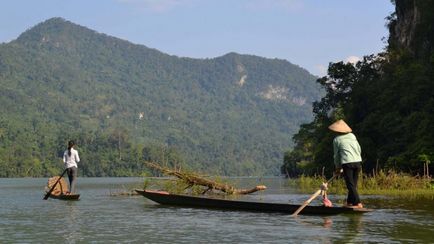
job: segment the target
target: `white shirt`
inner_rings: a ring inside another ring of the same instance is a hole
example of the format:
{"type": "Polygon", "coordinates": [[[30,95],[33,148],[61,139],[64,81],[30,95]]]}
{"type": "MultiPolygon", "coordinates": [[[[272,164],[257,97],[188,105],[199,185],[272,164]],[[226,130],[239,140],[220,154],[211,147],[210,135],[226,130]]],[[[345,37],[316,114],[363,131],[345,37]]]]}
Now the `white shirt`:
{"type": "Polygon", "coordinates": [[[71,148],[71,153],[70,157],[68,154],[68,150],[65,151],[63,156],[63,160],[65,167],[66,168],[77,167],[77,162],[80,162],[80,157],[79,159],[78,151],[73,148],[71,148]]]}

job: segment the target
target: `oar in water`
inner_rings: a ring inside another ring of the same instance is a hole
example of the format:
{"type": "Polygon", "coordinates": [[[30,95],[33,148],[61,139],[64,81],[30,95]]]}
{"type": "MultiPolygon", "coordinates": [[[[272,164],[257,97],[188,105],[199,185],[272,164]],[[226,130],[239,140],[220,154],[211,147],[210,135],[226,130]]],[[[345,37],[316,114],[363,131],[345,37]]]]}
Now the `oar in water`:
{"type": "Polygon", "coordinates": [[[67,171],[67,170],[66,168],[58,179],[54,184],[51,189],[47,192],[43,199],[43,200],[47,200],[51,194],[52,192],[55,188],[55,187],[60,180],[67,171]]]}
{"type": "MultiPolygon", "coordinates": [[[[324,189],[319,189],[319,190],[315,192],[312,196],[301,205],[291,216],[297,216],[310,202],[321,194],[321,191],[324,189]]],[[[332,181],[338,174],[334,174],[333,177],[332,177],[325,183],[326,185],[332,181]]]]}

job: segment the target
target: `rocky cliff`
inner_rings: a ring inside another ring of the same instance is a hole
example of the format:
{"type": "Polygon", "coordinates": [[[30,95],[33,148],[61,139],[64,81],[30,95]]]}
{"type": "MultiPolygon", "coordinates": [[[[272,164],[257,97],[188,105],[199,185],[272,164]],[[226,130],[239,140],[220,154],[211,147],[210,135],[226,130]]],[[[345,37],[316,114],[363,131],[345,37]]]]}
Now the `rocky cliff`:
{"type": "Polygon", "coordinates": [[[389,31],[390,31],[389,42],[389,46],[394,49],[403,49],[418,57],[431,57],[433,50],[434,26],[434,1],[430,0],[395,0],[396,8],[396,12],[390,16],[389,31]]]}

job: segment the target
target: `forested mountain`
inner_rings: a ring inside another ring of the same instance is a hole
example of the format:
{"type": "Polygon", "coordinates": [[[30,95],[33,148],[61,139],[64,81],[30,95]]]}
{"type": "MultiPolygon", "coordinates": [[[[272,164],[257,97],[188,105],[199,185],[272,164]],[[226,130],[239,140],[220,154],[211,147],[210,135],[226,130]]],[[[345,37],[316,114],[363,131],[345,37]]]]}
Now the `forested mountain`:
{"type": "Polygon", "coordinates": [[[321,90],[314,77],[305,70],[286,61],[232,53],[212,59],[195,59],[172,56],[153,49],[99,33],[60,18],[52,18],[22,33],[16,40],[0,45],[0,159],[0,177],[21,176],[43,176],[58,173],[62,166],[60,158],[69,139],[76,139],[82,159],[80,174],[90,176],[106,176],[137,175],[147,171],[141,162],[146,159],[208,172],[229,175],[257,175],[278,173],[284,151],[291,146],[291,138],[300,124],[312,119],[311,104],[320,97],[321,90]]]}
{"type": "Polygon", "coordinates": [[[290,176],[306,173],[320,172],[324,166],[327,172],[333,170],[332,134],[326,127],[336,120],[342,118],[346,120],[358,138],[362,148],[363,166],[366,173],[381,169],[392,169],[421,175],[425,173],[428,164],[432,173],[433,166],[429,163],[434,162],[434,1],[416,0],[393,0],[397,11],[387,18],[390,33],[387,50],[380,54],[367,56],[356,65],[341,62],[330,64],[327,75],[317,81],[326,89],[327,95],[314,105],[315,120],[308,124],[304,124],[294,138],[296,145],[294,150],[286,152],[282,171],[290,176]]]}

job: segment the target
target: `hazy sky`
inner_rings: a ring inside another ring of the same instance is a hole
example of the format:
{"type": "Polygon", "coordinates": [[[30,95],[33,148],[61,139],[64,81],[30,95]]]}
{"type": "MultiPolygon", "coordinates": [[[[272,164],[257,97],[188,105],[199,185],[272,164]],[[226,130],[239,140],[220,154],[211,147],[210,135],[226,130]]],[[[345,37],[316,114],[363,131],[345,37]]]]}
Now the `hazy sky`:
{"type": "Polygon", "coordinates": [[[68,0],[1,0],[0,5],[0,42],[10,42],[27,29],[49,18],[60,17],[91,29],[153,48],[172,55],[197,58],[212,58],[231,52],[256,55],[271,58],[285,59],[306,69],[316,75],[324,75],[329,62],[359,58],[366,55],[380,52],[386,45],[382,38],[388,36],[385,18],[395,9],[389,0],[68,0]]]}

